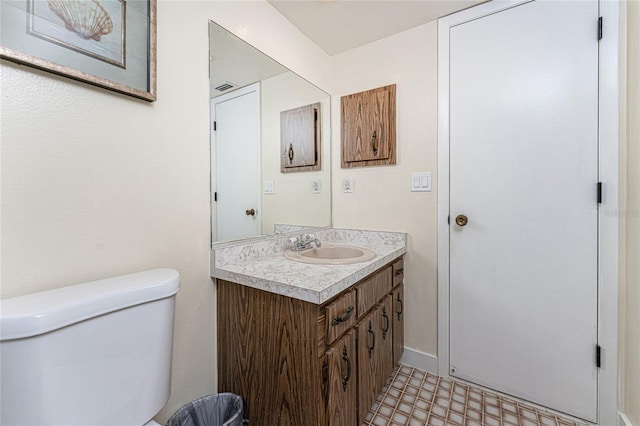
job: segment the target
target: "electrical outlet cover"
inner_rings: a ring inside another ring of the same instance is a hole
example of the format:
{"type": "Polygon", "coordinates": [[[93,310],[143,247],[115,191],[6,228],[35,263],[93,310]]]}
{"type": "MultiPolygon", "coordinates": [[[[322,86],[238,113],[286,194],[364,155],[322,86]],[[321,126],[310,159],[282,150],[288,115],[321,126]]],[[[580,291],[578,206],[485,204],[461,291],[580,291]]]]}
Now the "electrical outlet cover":
{"type": "Polygon", "coordinates": [[[321,183],[320,179],[314,179],[311,184],[312,192],[312,194],[319,194],[321,191],[321,183]]]}
{"type": "Polygon", "coordinates": [[[354,181],[353,177],[343,178],[343,192],[346,193],[353,193],[354,185],[354,181]]]}

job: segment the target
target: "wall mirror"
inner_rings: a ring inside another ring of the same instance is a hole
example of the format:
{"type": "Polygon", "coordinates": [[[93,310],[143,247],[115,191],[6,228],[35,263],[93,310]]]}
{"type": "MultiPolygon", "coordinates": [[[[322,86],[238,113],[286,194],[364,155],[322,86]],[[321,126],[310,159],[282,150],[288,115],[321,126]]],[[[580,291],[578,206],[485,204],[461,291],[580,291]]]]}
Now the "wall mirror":
{"type": "Polygon", "coordinates": [[[209,22],[210,48],[211,152],[211,219],[213,243],[275,233],[279,233],[331,225],[330,138],[330,95],[312,84],[214,22],[209,22]]]}

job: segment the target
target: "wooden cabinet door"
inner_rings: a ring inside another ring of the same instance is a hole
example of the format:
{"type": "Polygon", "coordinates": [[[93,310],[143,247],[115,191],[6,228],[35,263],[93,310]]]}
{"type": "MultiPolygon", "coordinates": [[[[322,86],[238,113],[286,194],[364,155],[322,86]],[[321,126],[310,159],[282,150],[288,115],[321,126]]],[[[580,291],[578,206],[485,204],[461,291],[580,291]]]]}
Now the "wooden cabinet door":
{"type": "Polygon", "coordinates": [[[372,164],[395,164],[395,84],[341,97],[342,133],[342,159],[343,167],[352,167],[355,163],[372,164]],[[382,163],[368,163],[366,162],[382,160],[382,163]]]}
{"type": "Polygon", "coordinates": [[[344,158],[346,162],[353,162],[383,159],[388,158],[389,139],[385,136],[384,131],[389,129],[379,115],[388,113],[389,107],[389,97],[387,91],[367,91],[343,97],[342,103],[343,123],[343,132],[345,145],[344,158]]]}
{"type": "Polygon", "coordinates": [[[359,423],[363,423],[364,420],[376,399],[378,393],[376,383],[378,380],[378,352],[377,347],[380,343],[379,327],[376,324],[376,311],[373,311],[363,318],[357,326],[358,350],[358,416],[359,423]]]}
{"type": "Polygon", "coordinates": [[[394,365],[397,365],[404,350],[404,303],[403,284],[401,284],[392,292],[393,310],[393,359],[394,365]]]}
{"type": "Polygon", "coordinates": [[[391,295],[387,295],[379,307],[375,310],[376,320],[376,324],[378,328],[380,337],[380,343],[376,349],[378,366],[377,370],[376,395],[380,392],[386,381],[392,372],[394,367],[393,346],[393,311],[391,295]]]}
{"type": "Polygon", "coordinates": [[[351,330],[327,351],[325,357],[327,375],[326,379],[327,405],[326,416],[328,426],[351,426],[357,424],[356,415],[357,417],[356,403],[357,393],[356,336],[355,331],[351,330]]]}
{"type": "Polygon", "coordinates": [[[300,171],[318,170],[310,167],[318,166],[320,131],[320,123],[319,119],[320,103],[317,103],[281,112],[281,172],[300,171]],[[300,167],[306,167],[301,170],[300,167]]]}

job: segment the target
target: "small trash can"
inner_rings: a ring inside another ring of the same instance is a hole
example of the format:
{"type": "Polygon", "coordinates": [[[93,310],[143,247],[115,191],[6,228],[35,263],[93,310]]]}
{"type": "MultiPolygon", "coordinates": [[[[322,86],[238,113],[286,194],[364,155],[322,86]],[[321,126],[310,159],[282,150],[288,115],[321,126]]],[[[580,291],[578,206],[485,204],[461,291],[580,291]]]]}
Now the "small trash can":
{"type": "Polygon", "coordinates": [[[238,395],[231,393],[221,393],[202,397],[182,407],[167,421],[166,426],[241,426],[243,423],[243,405],[242,398],[238,395]]]}

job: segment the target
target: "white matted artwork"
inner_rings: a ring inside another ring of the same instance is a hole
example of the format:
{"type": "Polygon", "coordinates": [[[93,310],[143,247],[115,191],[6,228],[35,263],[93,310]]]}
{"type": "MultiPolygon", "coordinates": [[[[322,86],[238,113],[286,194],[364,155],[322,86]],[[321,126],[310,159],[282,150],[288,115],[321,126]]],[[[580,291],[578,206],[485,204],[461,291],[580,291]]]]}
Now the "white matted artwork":
{"type": "Polygon", "coordinates": [[[29,0],[28,18],[29,22],[28,29],[29,33],[91,57],[125,68],[126,12],[126,4],[124,0],[93,0],[89,1],[81,0],[72,1],[64,0],[29,0]]]}
{"type": "Polygon", "coordinates": [[[0,0],[0,57],[6,59],[149,101],[156,101],[156,0],[0,0]]]}

